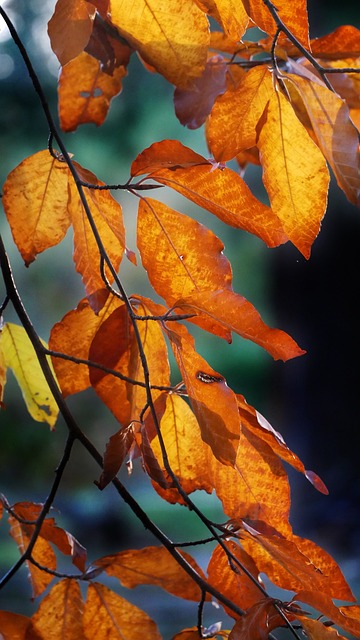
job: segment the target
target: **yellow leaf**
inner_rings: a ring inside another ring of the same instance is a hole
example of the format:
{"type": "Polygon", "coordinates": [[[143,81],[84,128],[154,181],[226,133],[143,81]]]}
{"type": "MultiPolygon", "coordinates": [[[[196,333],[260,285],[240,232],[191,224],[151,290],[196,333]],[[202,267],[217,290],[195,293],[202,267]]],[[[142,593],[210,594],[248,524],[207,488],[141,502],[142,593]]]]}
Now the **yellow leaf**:
{"type": "Polygon", "coordinates": [[[48,24],[48,30],[51,46],[61,65],[63,66],[84,50],[90,38],[96,12],[96,8],[92,3],[81,0],[59,0],[56,4],[55,11],[48,24]]]}
{"type": "Polygon", "coordinates": [[[112,21],[120,33],[130,45],[137,49],[143,59],[160,73],[170,82],[181,88],[185,88],[190,85],[192,81],[202,73],[206,64],[209,41],[209,27],[207,18],[192,0],[136,0],[111,0],[110,7],[112,21]]]}
{"type": "Polygon", "coordinates": [[[83,602],[78,581],[71,579],[64,579],[55,585],[48,594],[42,601],[37,612],[32,616],[33,628],[36,633],[40,633],[42,637],[48,640],[85,640],[82,625],[83,602]]]}
{"type": "Polygon", "coordinates": [[[61,128],[66,132],[73,131],[80,125],[84,123],[93,123],[99,126],[104,122],[110,106],[111,99],[122,91],[122,79],[126,74],[125,66],[116,67],[111,75],[102,71],[99,62],[85,52],[82,53],[63,67],[60,73],[58,94],[59,100],[59,113],[61,128]]]}
{"type": "Polygon", "coordinates": [[[59,243],[64,237],[70,225],[69,215],[67,211],[68,187],[69,170],[66,164],[52,157],[48,150],[43,150],[27,158],[16,167],[9,175],[4,185],[3,202],[6,215],[11,228],[14,240],[26,264],[29,265],[39,253],[59,243]]]}
{"type": "Polygon", "coordinates": [[[344,101],[337,95],[326,87],[314,76],[314,82],[294,74],[284,76],[295,86],[301,97],[315,134],[318,145],[329,163],[333,171],[339,185],[353,204],[357,205],[359,201],[360,187],[359,154],[359,135],[350,118],[349,109],[344,101]]]}
{"type": "Polygon", "coordinates": [[[83,615],[84,635],[87,640],[143,640],[148,637],[154,640],[161,640],[161,636],[155,623],[145,612],[118,595],[104,585],[97,583],[91,583],[89,587],[83,615]]]}
{"type": "Polygon", "coordinates": [[[305,128],[298,119],[291,105],[280,91],[275,91],[264,113],[258,143],[263,171],[263,179],[275,214],[280,218],[287,236],[306,258],[310,256],[311,247],[320,229],[320,225],[326,209],[329,175],[324,156],[310,137],[305,128]]]}
{"type": "MultiPolygon", "coordinates": [[[[291,32],[305,47],[309,48],[309,30],[307,8],[307,0],[292,0],[290,3],[289,0],[277,0],[275,5],[279,17],[285,25],[291,32]]],[[[274,20],[264,2],[257,0],[246,0],[245,6],[249,5],[249,15],[258,27],[271,36],[275,36],[277,30],[277,26],[274,20]]],[[[279,38],[280,42],[287,37],[281,33],[279,38]]]]}
{"type": "MultiPolygon", "coordinates": [[[[22,391],[23,396],[30,414],[36,421],[48,423],[51,428],[54,428],[58,413],[58,409],[35,353],[34,348],[23,327],[8,322],[4,327],[0,335],[0,349],[3,355],[4,365],[12,370],[22,391]]],[[[49,358],[49,365],[52,370],[51,362],[49,358]]],[[[48,346],[43,341],[44,347],[48,346]]]]}
{"type": "Polygon", "coordinates": [[[216,20],[222,27],[226,35],[235,42],[238,43],[244,34],[248,25],[249,17],[246,12],[243,3],[239,0],[196,0],[199,5],[208,15],[216,20]]]}

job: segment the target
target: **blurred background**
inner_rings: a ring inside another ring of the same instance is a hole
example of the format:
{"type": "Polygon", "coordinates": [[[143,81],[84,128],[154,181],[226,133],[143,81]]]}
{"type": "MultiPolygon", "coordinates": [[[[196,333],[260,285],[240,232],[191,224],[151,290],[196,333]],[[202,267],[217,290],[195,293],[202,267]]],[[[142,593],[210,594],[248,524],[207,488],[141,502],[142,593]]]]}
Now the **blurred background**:
{"type": "MultiPolygon", "coordinates": [[[[305,479],[289,470],[293,495],[292,520],[295,532],[319,543],[339,561],[356,595],[360,598],[360,475],[357,449],[359,380],[358,289],[360,224],[359,213],[346,199],[332,179],[328,211],[308,262],[290,244],[270,251],[260,240],[240,231],[235,231],[174,193],[161,192],[161,199],[181,212],[196,216],[222,239],[234,273],[234,289],[253,303],[267,323],[287,331],[308,354],[287,364],[276,363],[260,348],[235,336],[231,347],[212,336],[196,334],[198,349],[211,365],[226,377],[229,385],[260,411],[283,436],[289,446],[303,460],[305,467],[318,472],[330,490],[328,498],[318,493],[305,479]]],[[[134,55],[120,96],[113,100],[108,118],[99,130],[90,124],[62,137],[76,160],[109,184],[127,181],[130,163],[140,151],[155,141],[174,137],[207,157],[203,130],[189,131],[178,123],[173,108],[173,89],[161,77],[147,73],[134,55]]],[[[55,503],[57,521],[87,546],[90,559],[129,547],[137,548],[156,543],[119,500],[110,486],[101,494],[93,484],[100,472],[80,447],[76,447],[55,503]]],[[[9,372],[4,401],[7,408],[0,413],[0,490],[11,503],[27,500],[44,502],[66,440],[66,429],[60,420],[54,433],[29,418],[14,379],[9,372]]],[[[48,133],[46,123],[24,65],[4,25],[0,23],[0,184],[22,159],[46,147],[48,133]]],[[[13,243],[3,211],[0,216],[0,229],[10,257],[17,286],[34,325],[42,338],[48,340],[51,327],[84,296],[81,280],[72,267],[72,238],[70,232],[62,244],[41,256],[26,270],[13,243]]],[[[1,3],[11,16],[32,60],[54,115],[56,111],[57,60],[49,47],[46,26],[56,3],[52,0],[6,0],[1,3]]],[[[206,532],[186,509],[163,504],[138,468],[129,480],[124,472],[122,479],[156,523],[171,537],[185,540],[191,531],[191,538],[206,537],[206,532]]],[[[156,589],[143,587],[131,592],[118,589],[156,620],[165,639],[183,627],[196,624],[196,603],[186,604],[156,589]]],[[[68,400],[75,416],[102,453],[109,436],[119,428],[116,422],[90,391],[68,400]]],[[[310,0],[309,11],[312,37],[324,35],[343,23],[360,27],[360,7],[351,1],[310,0]]],[[[0,608],[30,615],[35,610],[24,568],[0,594],[0,608]]],[[[152,294],[142,270],[125,261],[120,270],[128,293],[152,294]]],[[[19,556],[4,517],[0,527],[0,567],[2,575],[19,556]]],[[[136,250],[135,231],[137,200],[122,192],[118,197],[123,207],[129,249],[136,250]]],[[[221,518],[216,498],[199,494],[193,498],[209,517],[221,518]]],[[[249,168],[245,178],[258,197],[265,197],[258,168],[249,168]]],[[[210,607],[204,623],[209,624],[224,617],[210,607]]],[[[193,553],[205,569],[207,558],[200,549],[193,553]]],[[[6,309],[5,321],[17,321],[10,308],[6,309]]],[[[0,282],[0,300],[5,296],[0,282]]]]}

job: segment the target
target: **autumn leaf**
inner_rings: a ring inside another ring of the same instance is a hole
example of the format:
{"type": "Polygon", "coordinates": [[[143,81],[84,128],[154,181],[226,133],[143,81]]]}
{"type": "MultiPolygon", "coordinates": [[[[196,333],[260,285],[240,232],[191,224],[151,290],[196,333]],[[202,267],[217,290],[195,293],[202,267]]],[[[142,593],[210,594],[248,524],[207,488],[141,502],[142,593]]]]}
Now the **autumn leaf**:
{"type": "Polygon", "coordinates": [[[79,583],[73,579],[63,579],[55,585],[52,588],[42,601],[37,611],[32,617],[32,625],[31,630],[34,634],[39,633],[41,638],[55,640],[85,640],[82,621],[84,604],[82,598],[79,583]]]}
{"type": "MultiPolygon", "coordinates": [[[[16,543],[21,555],[25,553],[34,531],[34,525],[28,525],[17,520],[14,516],[10,515],[9,518],[10,530],[10,534],[16,543]]],[[[49,542],[42,537],[38,537],[32,551],[32,556],[36,562],[43,567],[47,567],[51,571],[56,570],[56,556],[49,542]]],[[[41,595],[52,581],[54,577],[51,573],[46,572],[27,560],[26,563],[28,570],[28,574],[32,589],[33,598],[41,595]]]]}
{"type": "MultiPolygon", "coordinates": [[[[356,205],[359,200],[360,186],[359,163],[359,137],[356,129],[351,121],[348,107],[342,100],[314,77],[314,82],[298,75],[292,74],[286,74],[287,81],[294,85],[301,97],[307,112],[319,146],[332,169],[339,185],[343,190],[350,202],[356,205]]],[[[300,71],[299,67],[295,67],[295,71],[300,71]]]]}
{"type": "Polygon", "coordinates": [[[309,257],[312,245],[319,232],[321,222],[326,210],[329,175],[323,154],[309,136],[305,128],[297,118],[291,105],[280,91],[275,91],[264,113],[259,131],[258,143],[263,171],[263,180],[269,196],[272,209],[280,218],[287,236],[305,257],[309,257]]]}
{"type": "Polygon", "coordinates": [[[307,618],[301,616],[301,622],[303,629],[304,629],[309,640],[346,640],[344,636],[340,635],[337,630],[325,624],[319,620],[314,620],[307,618]]]}
{"type": "MultiPolygon", "coordinates": [[[[248,609],[254,604],[263,599],[263,595],[260,589],[263,585],[259,575],[259,571],[254,561],[238,544],[231,540],[227,540],[225,544],[227,549],[232,555],[231,561],[223,548],[218,543],[213,552],[208,567],[208,581],[213,586],[237,606],[243,610],[248,609]],[[249,577],[249,574],[253,576],[254,580],[249,577]],[[237,560],[239,564],[235,564],[237,560]]],[[[226,612],[235,619],[240,618],[233,611],[225,607],[226,612]]]]}
{"type": "Polygon", "coordinates": [[[63,131],[73,131],[80,125],[86,123],[93,123],[99,126],[103,123],[107,115],[112,98],[119,94],[122,89],[122,79],[127,75],[125,66],[116,67],[111,76],[100,69],[100,63],[87,53],[82,52],[61,69],[58,92],[60,125],[63,131]]]}
{"type": "Polygon", "coordinates": [[[360,55],[360,30],[352,25],[341,25],[332,32],[321,37],[315,38],[311,40],[311,50],[314,56],[327,60],[353,57],[356,58],[360,55]]]}
{"type": "Polygon", "coordinates": [[[146,637],[156,640],[161,640],[161,636],[155,623],[146,613],[137,607],[115,593],[107,587],[99,583],[90,583],[88,590],[87,597],[84,609],[83,620],[84,637],[88,640],[108,640],[111,638],[120,638],[123,640],[142,640],[146,637]]]}
{"type": "Polygon", "coordinates": [[[225,91],[226,69],[225,59],[219,55],[215,55],[208,59],[203,73],[200,77],[195,79],[192,85],[187,89],[182,89],[176,88],[174,94],[174,99],[175,113],[181,124],[185,125],[190,129],[195,129],[200,127],[204,123],[212,108],[216,97],[225,91]]]}
{"type": "Polygon", "coordinates": [[[222,464],[234,466],[240,435],[240,423],[236,403],[235,393],[227,386],[225,379],[210,367],[206,361],[195,351],[193,344],[187,333],[179,329],[172,324],[172,330],[168,330],[168,336],[192,407],[200,426],[202,438],[210,447],[214,455],[222,464]]]}
{"type": "Polygon", "coordinates": [[[273,77],[266,65],[252,68],[245,74],[243,79],[234,90],[228,90],[216,100],[210,116],[207,131],[207,137],[211,151],[218,162],[223,162],[234,158],[239,152],[255,146],[257,142],[257,134],[256,127],[273,92],[273,77]]]}
{"type": "Polygon", "coordinates": [[[34,260],[38,254],[62,241],[70,225],[70,220],[67,208],[67,192],[70,173],[67,164],[55,158],[47,150],[43,150],[23,160],[9,175],[4,185],[3,202],[5,212],[11,229],[15,244],[27,266],[34,260]]]}
{"type": "MultiPolygon", "coordinates": [[[[99,313],[95,314],[87,299],[81,300],[76,309],[69,312],[57,323],[53,327],[50,334],[49,347],[54,352],[67,355],[72,359],[89,360],[89,351],[93,340],[102,324],[116,310],[125,304],[117,298],[112,296],[108,297],[108,292],[103,288],[103,297],[105,303],[99,313]]],[[[54,356],[52,356],[52,361],[62,393],[65,397],[84,390],[91,386],[90,373],[88,365],[54,356]]]]}
{"type": "MultiPolygon", "coordinates": [[[[300,591],[294,596],[293,600],[303,602],[308,604],[317,610],[321,612],[322,617],[326,616],[331,622],[356,638],[360,636],[360,605],[340,606],[336,606],[333,602],[332,598],[327,594],[320,591],[312,591],[300,591]]],[[[336,636],[332,636],[331,640],[335,640],[336,636]]]]}
{"type": "MultiPolygon", "coordinates": [[[[2,329],[0,335],[0,352],[4,368],[10,368],[13,372],[20,387],[28,410],[33,419],[40,422],[46,422],[52,429],[56,422],[59,410],[36,356],[34,348],[25,330],[22,326],[16,325],[12,323],[7,323],[2,329]]],[[[55,376],[50,360],[48,359],[49,366],[55,376]]],[[[46,342],[42,341],[43,346],[47,348],[46,342]]]]}
{"type": "Polygon", "coordinates": [[[253,605],[249,609],[235,624],[229,636],[229,640],[264,640],[269,637],[269,633],[275,629],[285,625],[284,621],[273,605],[278,602],[271,598],[264,598],[263,600],[253,605]]]}
{"type": "MultiPolygon", "coordinates": [[[[290,3],[286,0],[278,0],[276,4],[276,10],[279,17],[292,34],[305,48],[309,49],[309,30],[307,8],[307,4],[306,0],[294,0],[290,3]]],[[[244,4],[248,9],[248,13],[251,18],[259,28],[271,36],[275,36],[278,27],[268,8],[264,3],[257,0],[246,0],[244,4]]],[[[285,34],[280,34],[280,44],[285,37],[285,34]]]]}
{"type": "Polygon", "coordinates": [[[143,59],[165,77],[168,81],[181,88],[185,88],[190,85],[192,81],[202,73],[206,62],[207,48],[209,41],[209,31],[207,18],[192,0],[167,0],[165,12],[155,0],[140,0],[135,4],[130,0],[112,0],[110,4],[112,21],[122,35],[132,47],[138,51],[143,59]]]}
{"type": "Polygon", "coordinates": [[[0,627],[2,638],[4,640],[26,640],[27,632],[30,627],[31,623],[31,618],[15,613],[8,611],[0,611],[0,627]]]}
{"type": "Polygon", "coordinates": [[[160,143],[156,143],[139,155],[132,165],[132,175],[149,172],[148,178],[170,187],[200,206],[206,209],[230,226],[243,229],[258,236],[269,246],[273,247],[283,243],[288,240],[279,219],[268,206],[261,203],[252,193],[242,178],[234,171],[225,167],[217,168],[214,164],[178,143],[165,140],[160,143]],[[171,161],[165,159],[167,153],[170,154],[171,161]]]}
{"type": "Polygon", "coordinates": [[[51,46],[61,65],[65,65],[83,51],[89,40],[92,31],[96,10],[94,4],[89,2],[83,2],[80,0],[58,0],[55,7],[55,11],[48,24],[48,33],[50,40],[51,46]]]}
{"type": "MultiPolygon", "coordinates": [[[[111,555],[102,557],[93,563],[96,567],[101,567],[110,576],[117,578],[123,586],[131,589],[142,584],[150,584],[155,585],[180,598],[196,601],[201,597],[201,592],[199,587],[165,548],[152,546],[141,549],[124,551],[111,555]]],[[[182,558],[205,580],[204,573],[193,558],[187,553],[181,552],[182,558]]]]}
{"type": "MultiPolygon", "coordinates": [[[[100,254],[103,258],[105,252],[112,265],[114,271],[117,272],[121,262],[125,248],[125,231],[123,222],[121,205],[113,198],[108,190],[95,189],[84,187],[84,191],[89,207],[92,219],[90,223],[77,187],[74,181],[69,182],[69,197],[68,208],[74,232],[74,260],[77,271],[81,274],[87,295],[91,305],[95,312],[99,312],[103,303],[102,292],[105,284],[100,269],[100,254]],[[94,232],[96,227],[96,238],[94,232]]],[[[87,183],[101,187],[104,183],[98,180],[96,176],[76,163],[73,163],[80,179],[87,183]]],[[[112,282],[114,277],[106,264],[105,270],[107,278],[112,282]]]]}

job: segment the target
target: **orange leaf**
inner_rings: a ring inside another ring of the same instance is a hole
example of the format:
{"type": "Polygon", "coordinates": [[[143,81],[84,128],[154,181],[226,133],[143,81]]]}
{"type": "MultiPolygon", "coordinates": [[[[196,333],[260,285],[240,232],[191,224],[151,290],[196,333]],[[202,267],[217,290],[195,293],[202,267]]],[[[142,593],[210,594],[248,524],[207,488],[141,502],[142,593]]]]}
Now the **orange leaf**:
{"type": "Polygon", "coordinates": [[[181,124],[186,126],[190,129],[195,129],[200,127],[204,123],[212,108],[215,100],[218,95],[223,93],[225,89],[226,71],[226,66],[225,59],[219,55],[213,55],[207,62],[203,73],[200,77],[195,79],[190,87],[186,89],[182,89],[176,88],[174,96],[175,113],[181,124]]]}
{"type": "MultiPolygon", "coordinates": [[[[307,8],[307,0],[293,0],[290,4],[288,0],[277,0],[276,5],[276,9],[279,17],[285,25],[291,32],[293,36],[299,40],[302,45],[309,49],[309,30],[307,8]]],[[[258,0],[246,0],[245,6],[249,5],[249,14],[252,19],[259,28],[271,36],[275,36],[277,30],[277,26],[268,9],[263,2],[258,2],[258,0]]],[[[280,34],[280,43],[285,38],[284,34],[280,34]]]]}
{"type": "Polygon", "coordinates": [[[42,637],[48,640],[85,640],[82,623],[83,607],[83,603],[79,584],[76,580],[70,579],[64,579],[55,585],[48,594],[42,601],[37,612],[33,615],[32,620],[33,631],[40,633],[42,637]]]}
{"type": "Polygon", "coordinates": [[[311,247],[319,231],[321,222],[326,209],[329,175],[323,155],[317,146],[310,138],[305,128],[297,118],[291,105],[278,90],[272,96],[264,113],[258,143],[263,171],[263,178],[273,210],[279,217],[290,240],[307,259],[310,254],[311,247]]]}
{"type": "Polygon", "coordinates": [[[353,57],[355,58],[360,56],[360,30],[352,25],[342,25],[329,34],[322,37],[316,38],[311,40],[311,51],[314,56],[329,60],[353,57]]]}
{"type": "MultiPolygon", "coordinates": [[[[309,117],[319,146],[332,169],[339,185],[343,190],[350,201],[355,205],[359,203],[360,183],[359,160],[359,138],[358,133],[351,120],[349,110],[344,101],[326,87],[314,77],[314,82],[294,74],[288,74],[284,76],[295,86],[301,97],[309,117]]],[[[295,71],[300,70],[295,67],[295,71]]]]}
{"type": "Polygon", "coordinates": [[[244,34],[248,25],[249,18],[241,1],[231,0],[196,0],[198,5],[211,17],[219,23],[224,30],[226,35],[235,43],[239,42],[244,34]]]}
{"type": "MultiPolygon", "coordinates": [[[[170,147],[173,152],[170,163],[165,161],[163,155],[167,153],[169,141],[165,140],[145,150],[148,160],[147,167],[151,172],[148,177],[177,191],[198,205],[206,209],[230,226],[243,229],[258,236],[269,246],[273,247],[287,241],[281,222],[271,209],[257,200],[241,177],[233,170],[225,168],[216,168],[214,164],[197,155],[194,157],[193,152],[178,143],[170,147]],[[183,167],[183,160],[188,157],[187,165],[183,167]],[[156,164],[156,157],[159,153],[158,168],[156,164]],[[179,161],[176,160],[176,154],[179,150],[179,161]]],[[[142,162],[142,172],[146,171],[146,163],[142,162]]],[[[137,158],[132,168],[137,169],[137,158]]]]}
{"type": "Polygon", "coordinates": [[[144,640],[144,638],[150,638],[153,640],[161,640],[161,636],[155,623],[146,613],[137,607],[115,593],[107,587],[98,583],[93,583],[89,585],[87,597],[84,609],[83,621],[84,629],[83,633],[86,640],[109,640],[112,638],[120,638],[123,640],[144,640]]]}
{"type": "Polygon", "coordinates": [[[135,5],[133,0],[112,0],[110,5],[112,22],[131,46],[137,49],[143,59],[160,73],[170,82],[178,87],[185,88],[190,85],[192,81],[202,73],[206,62],[207,49],[209,42],[209,30],[207,18],[192,0],[167,0],[165,12],[156,0],[138,0],[135,5]]]}
{"type": "Polygon", "coordinates": [[[209,162],[202,156],[198,154],[191,149],[183,145],[178,140],[162,140],[164,141],[154,143],[149,147],[143,150],[135,159],[132,163],[130,172],[132,177],[156,171],[162,168],[167,168],[174,170],[180,167],[189,167],[204,164],[209,166],[209,162]]]}
{"type": "MultiPolygon", "coordinates": [[[[100,249],[82,203],[75,182],[70,180],[68,209],[71,217],[74,231],[74,260],[77,271],[81,274],[90,304],[96,313],[101,310],[103,302],[102,292],[104,284],[100,269],[100,249]]],[[[125,248],[125,233],[122,216],[122,210],[120,204],[113,198],[108,190],[102,190],[83,188],[90,208],[92,219],[105,251],[113,266],[114,270],[118,270],[125,248]]],[[[95,175],[74,163],[79,176],[84,182],[100,186],[104,184],[97,179],[95,175]]],[[[106,266],[107,277],[112,281],[113,277],[106,266]]]]}
{"type": "MultiPolygon", "coordinates": [[[[49,348],[53,351],[66,354],[72,357],[88,360],[91,343],[102,324],[114,311],[124,304],[117,298],[111,295],[97,316],[92,309],[87,299],[83,299],[78,305],[76,309],[67,313],[62,320],[54,325],[51,331],[49,343],[49,348]]],[[[62,393],[64,397],[84,390],[91,386],[89,368],[86,364],[79,364],[57,357],[52,357],[53,364],[62,393]]],[[[103,288],[103,296],[106,300],[108,292],[103,288]]]]}
{"type": "Polygon", "coordinates": [[[52,157],[48,150],[43,150],[23,160],[9,175],[5,183],[2,201],[14,240],[27,266],[34,260],[39,253],[59,243],[64,237],[70,225],[69,215],[67,209],[69,170],[66,164],[52,157]]]}
{"type": "Polygon", "coordinates": [[[337,625],[342,628],[345,632],[352,634],[356,638],[360,637],[360,605],[343,606],[337,607],[333,602],[331,597],[327,594],[321,591],[314,591],[300,591],[294,596],[293,600],[300,601],[308,604],[319,611],[322,616],[327,616],[332,623],[337,625]]]}
{"type": "Polygon", "coordinates": [[[211,151],[218,162],[223,162],[234,158],[239,152],[255,146],[257,141],[256,126],[273,92],[273,80],[272,75],[266,66],[258,66],[248,71],[238,86],[233,90],[229,89],[216,100],[209,119],[207,135],[211,151]]]}
{"type": "Polygon", "coordinates": [[[56,4],[55,11],[48,24],[48,30],[51,46],[61,65],[63,66],[82,52],[89,41],[93,26],[96,10],[94,4],[80,0],[58,0],[56,4]]]}
{"type": "MultiPolygon", "coordinates": [[[[201,596],[200,588],[164,547],[149,546],[142,549],[124,551],[111,555],[102,557],[92,564],[98,567],[102,567],[107,574],[118,579],[122,585],[128,588],[133,588],[141,584],[148,584],[155,585],[178,597],[190,600],[197,601],[201,596]]],[[[205,580],[204,574],[193,558],[187,553],[181,552],[182,556],[187,562],[205,580]]]]}
{"type": "MultiPolygon", "coordinates": [[[[254,561],[238,544],[228,539],[225,544],[227,548],[235,558],[240,562],[238,566],[232,558],[231,565],[227,555],[220,545],[216,546],[211,557],[208,567],[208,582],[236,605],[243,610],[249,608],[263,598],[263,595],[259,588],[262,583],[259,575],[259,571],[254,561]],[[244,567],[254,578],[255,582],[251,580],[241,567],[244,567]]],[[[232,611],[225,607],[225,609],[230,616],[237,618],[239,617],[232,611]]]]}
{"type": "Polygon", "coordinates": [[[223,254],[224,245],[209,229],[187,216],[172,209],[160,202],[152,199],[140,199],[139,206],[137,236],[137,242],[143,265],[147,271],[150,282],[158,294],[163,297],[168,305],[172,306],[179,297],[186,297],[193,292],[212,290],[230,286],[232,277],[230,263],[223,254]]]}
{"type": "Polygon", "coordinates": [[[267,598],[254,604],[235,624],[229,636],[229,640],[267,640],[271,631],[277,628],[285,625],[284,621],[278,612],[274,607],[275,600],[272,598],[267,598]]]}
{"type": "Polygon", "coordinates": [[[186,389],[192,407],[200,426],[202,438],[210,447],[214,455],[222,464],[233,466],[235,463],[240,434],[240,424],[235,395],[227,385],[225,379],[211,368],[205,360],[195,351],[192,342],[183,330],[180,334],[172,322],[172,330],[168,330],[168,334],[186,389]]]}
{"type": "Polygon", "coordinates": [[[319,491],[327,495],[328,491],[321,479],[312,471],[306,470],[302,462],[287,446],[280,433],[275,430],[262,415],[247,403],[244,397],[238,394],[237,398],[241,420],[242,424],[246,424],[247,428],[267,443],[278,456],[304,475],[313,485],[319,491]]]}
{"type": "Polygon", "coordinates": [[[318,591],[331,597],[346,600],[354,600],[354,597],[338,566],[331,556],[311,541],[292,535],[285,538],[277,533],[273,535],[266,535],[261,533],[261,523],[255,524],[256,529],[244,523],[243,525],[245,530],[241,532],[242,544],[261,569],[277,586],[294,591],[318,591]]]}
{"type": "MultiPolygon", "coordinates": [[[[20,553],[23,554],[27,548],[34,530],[34,526],[21,523],[12,516],[9,516],[10,530],[10,534],[18,546],[20,553]]],[[[32,552],[32,556],[37,563],[51,570],[56,570],[56,557],[49,543],[43,537],[38,537],[32,552]]],[[[29,561],[26,561],[34,598],[42,594],[53,579],[53,575],[43,571],[29,561]]]]}
{"type": "MultiPolygon", "coordinates": [[[[155,404],[155,410],[165,399],[166,405],[162,409],[158,419],[170,467],[178,479],[184,491],[188,494],[201,488],[211,494],[213,488],[208,475],[206,451],[202,440],[198,423],[194,414],[185,400],[173,393],[161,396],[155,404]]],[[[183,500],[176,488],[163,489],[157,483],[153,483],[158,493],[171,504],[177,502],[183,504],[183,500]]],[[[151,441],[154,454],[163,468],[162,454],[158,436],[151,441]]],[[[153,431],[151,412],[149,413],[144,424],[149,432],[153,431]]]]}
{"type": "Polygon", "coordinates": [[[101,70],[100,62],[96,60],[87,53],[83,52],[68,63],[61,71],[59,79],[59,87],[58,91],[60,126],[66,132],[73,131],[80,125],[86,123],[93,123],[99,126],[105,121],[110,105],[111,99],[122,91],[122,80],[127,73],[124,65],[114,69],[113,74],[109,75],[101,70]]]}
{"type": "Polygon", "coordinates": [[[337,630],[325,624],[319,620],[314,620],[307,618],[303,616],[299,616],[303,629],[304,629],[309,640],[347,640],[344,636],[340,635],[337,630]]]}
{"type": "Polygon", "coordinates": [[[134,433],[131,425],[130,425],[121,429],[112,436],[110,438],[106,446],[106,449],[104,454],[103,471],[98,482],[96,482],[99,489],[102,490],[111,482],[118,472],[124,461],[134,441],[134,433]]]}
{"type": "Polygon", "coordinates": [[[244,338],[251,340],[265,349],[276,359],[287,360],[301,355],[305,353],[288,334],[278,329],[270,328],[264,323],[256,309],[245,298],[229,289],[224,289],[217,291],[207,291],[191,293],[188,297],[177,301],[174,307],[190,313],[194,311],[199,315],[189,320],[222,337],[231,336],[231,332],[235,332],[244,338]],[[202,317],[208,317],[216,324],[211,327],[208,322],[204,325],[202,317]],[[222,335],[218,328],[219,324],[226,333],[222,335]]]}
{"type": "Polygon", "coordinates": [[[25,616],[7,611],[0,611],[0,627],[2,640],[26,640],[27,636],[27,632],[31,625],[31,618],[25,617],[25,616]]]}

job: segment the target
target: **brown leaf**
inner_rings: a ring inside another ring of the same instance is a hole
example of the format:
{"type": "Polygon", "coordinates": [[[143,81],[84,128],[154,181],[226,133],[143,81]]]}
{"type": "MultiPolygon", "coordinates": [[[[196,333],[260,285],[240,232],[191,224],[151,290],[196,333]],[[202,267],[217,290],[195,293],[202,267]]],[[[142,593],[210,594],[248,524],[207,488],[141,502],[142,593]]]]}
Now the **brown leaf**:
{"type": "Polygon", "coordinates": [[[63,66],[82,52],[89,41],[93,26],[96,10],[93,3],[78,0],[58,0],[55,7],[55,11],[48,24],[48,33],[50,40],[51,46],[61,65],[63,66]]]}
{"type": "Polygon", "coordinates": [[[225,59],[219,55],[213,55],[207,62],[204,71],[200,77],[195,79],[192,85],[186,89],[182,89],[176,88],[174,94],[175,113],[181,124],[191,129],[196,129],[203,125],[213,106],[216,97],[225,91],[226,69],[225,59]]]}
{"type": "Polygon", "coordinates": [[[284,621],[278,612],[274,607],[275,599],[271,598],[267,598],[254,604],[235,624],[229,636],[229,640],[267,640],[270,632],[279,627],[284,626],[284,621]]]}
{"type": "Polygon", "coordinates": [[[118,472],[124,461],[134,441],[134,432],[131,424],[128,426],[122,428],[111,437],[107,443],[104,455],[103,470],[99,482],[96,483],[99,489],[102,490],[111,482],[118,472]]]}
{"type": "Polygon", "coordinates": [[[121,42],[118,33],[106,19],[107,10],[104,10],[104,23],[96,16],[89,42],[85,48],[86,52],[96,59],[100,61],[101,65],[100,68],[102,72],[113,75],[115,68],[122,66],[126,68],[129,62],[132,51],[132,48],[121,42]]]}
{"type": "Polygon", "coordinates": [[[27,632],[30,627],[31,623],[31,618],[15,613],[7,611],[0,611],[0,629],[2,640],[26,640],[27,636],[27,632]]]}

